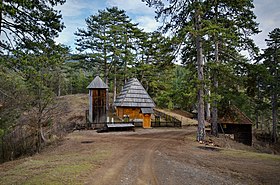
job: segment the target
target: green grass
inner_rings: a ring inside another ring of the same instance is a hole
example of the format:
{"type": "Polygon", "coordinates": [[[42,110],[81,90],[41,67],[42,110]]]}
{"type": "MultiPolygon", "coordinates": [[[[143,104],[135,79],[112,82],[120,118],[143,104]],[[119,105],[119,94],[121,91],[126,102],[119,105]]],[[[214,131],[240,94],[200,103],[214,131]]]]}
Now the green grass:
{"type": "Polygon", "coordinates": [[[94,170],[105,159],[110,156],[110,151],[104,150],[100,150],[95,152],[79,153],[74,153],[59,155],[44,156],[40,156],[40,159],[31,159],[24,162],[5,172],[0,172],[0,184],[24,184],[28,185],[35,184],[56,185],[65,184],[83,184],[83,178],[86,178],[89,174],[89,172],[94,170]]]}
{"type": "Polygon", "coordinates": [[[92,170],[93,166],[93,165],[89,163],[90,164],[86,164],[66,165],[60,165],[47,172],[38,174],[38,175],[33,176],[33,177],[24,183],[25,184],[27,185],[32,184],[42,184],[42,182],[45,184],[81,184],[83,183],[78,181],[78,180],[81,174],[86,171],[91,170],[92,170]]]}
{"type": "Polygon", "coordinates": [[[249,158],[263,160],[271,160],[275,161],[280,162],[280,156],[278,155],[269,154],[263,153],[252,152],[248,151],[240,150],[226,149],[224,149],[220,151],[221,153],[229,156],[236,157],[249,158]]]}

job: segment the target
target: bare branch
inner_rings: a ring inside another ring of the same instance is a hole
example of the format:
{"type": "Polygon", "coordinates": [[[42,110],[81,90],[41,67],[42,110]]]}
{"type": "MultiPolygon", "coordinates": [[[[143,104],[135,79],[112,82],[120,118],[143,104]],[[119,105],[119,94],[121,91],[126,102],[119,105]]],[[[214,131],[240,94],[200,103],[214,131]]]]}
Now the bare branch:
{"type": "Polygon", "coordinates": [[[5,91],[0,89],[0,93],[1,93],[6,96],[14,100],[17,100],[15,98],[11,96],[4,92],[5,91]]]}

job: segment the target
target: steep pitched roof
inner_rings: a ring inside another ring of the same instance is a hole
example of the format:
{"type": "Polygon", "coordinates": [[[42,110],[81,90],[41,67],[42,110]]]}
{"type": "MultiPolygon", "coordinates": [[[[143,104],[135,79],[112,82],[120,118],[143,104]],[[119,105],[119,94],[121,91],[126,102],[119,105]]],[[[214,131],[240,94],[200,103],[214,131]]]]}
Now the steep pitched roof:
{"type": "Polygon", "coordinates": [[[219,116],[219,118],[218,122],[220,123],[237,124],[253,124],[252,120],[246,116],[243,112],[234,105],[230,105],[229,107],[225,108],[225,109],[222,116],[219,116]]]}
{"type": "Polygon", "coordinates": [[[152,108],[156,106],[155,105],[153,101],[144,88],[138,80],[139,79],[133,78],[132,78],[125,84],[122,90],[119,95],[116,99],[114,103],[114,106],[121,107],[139,107],[143,108],[144,107],[148,107],[152,108]]]}
{"type": "Polygon", "coordinates": [[[99,76],[96,76],[92,82],[87,86],[87,89],[108,89],[108,87],[102,80],[99,76]]]}

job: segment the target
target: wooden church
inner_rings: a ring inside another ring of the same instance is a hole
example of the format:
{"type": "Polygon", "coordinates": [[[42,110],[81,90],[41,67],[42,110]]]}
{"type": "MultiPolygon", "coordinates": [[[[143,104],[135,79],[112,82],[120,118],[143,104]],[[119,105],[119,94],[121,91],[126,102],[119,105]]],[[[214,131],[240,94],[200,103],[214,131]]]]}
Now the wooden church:
{"type": "Polygon", "coordinates": [[[155,104],[140,82],[136,78],[132,78],[125,84],[122,90],[116,99],[113,105],[116,109],[116,113],[118,117],[123,118],[128,115],[130,120],[135,120],[139,119],[143,120],[143,127],[146,128],[150,128],[151,126],[151,114],[153,114],[153,109],[155,106],[155,104]]]}
{"type": "Polygon", "coordinates": [[[106,122],[107,114],[106,115],[107,107],[107,91],[108,87],[102,80],[99,76],[96,76],[92,82],[88,85],[87,89],[89,89],[89,115],[88,119],[90,123],[99,123],[106,122]]]}

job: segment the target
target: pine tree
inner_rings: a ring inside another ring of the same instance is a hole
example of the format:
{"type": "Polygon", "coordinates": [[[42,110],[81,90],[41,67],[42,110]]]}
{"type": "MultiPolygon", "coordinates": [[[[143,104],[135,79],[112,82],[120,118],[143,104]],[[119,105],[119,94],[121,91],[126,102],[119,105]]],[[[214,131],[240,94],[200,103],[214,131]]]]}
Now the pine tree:
{"type": "Polygon", "coordinates": [[[138,28],[136,23],[134,25],[124,11],[114,7],[101,11],[86,20],[87,25],[87,29],[79,29],[77,33],[77,48],[83,53],[85,61],[84,64],[94,63],[87,66],[90,66],[99,69],[101,76],[104,76],[106,83],[109,83],[109,79],[113,81],[112,85],[115,99],[118,90],[129,77],[137,77],[144,85],[147,90],[153,92],[157,90],[154,87],[155,81],[161,77],[158,72],[170,64],[174,57],[171,54],[173,51],[172,43],[170,38],[163,37],[160,32],[146,33],[138,28]]]}
{"type": "Polygon", "coordinates": [[[88,53],[86,58],[88,62],[94,63],[94,67],[101,69],[105,79],[105,83],[108,84],[109,72],[115,69],[117,70],[118,66],[127,66],[126,62],[130,58],[131,53],[130,49],[132,48],[131,43],[131,36],[134,29],[136,29],[136,24],[132,24],[131,21],[125,13],[126,12],[115,7],[111,8],[107,8],[106,10],[98,11],[99,14],[93,15],[86,19],[87,29],[80,29],[74,34],[78,37],[76,41],[77,49],[82,52],[86,52],[88,53]],[[123,61],[124,58],[126,61],[123,61]]]}
{"type": "Polygon", "coordinates": [[[272,140],[275,144],[277,141],[277,135],[278,113],[279,93],[280,87],[279,89],[280,70],[279,72],[280,66],[280,30],[279,28],[275,28],[272,32],[269,33],[269,39],[266,39],[268,48],[264,50],[264,52],[263,56],[264,62],[263,63],[266,68],[268,71],[269,75],[267,79],[266,80],[266,89],[267,93],[270,97],[271,108],[272,112],[272,140]]]}
{"type": "MultiPolygon", "coordinates": [[[[212,56],[207,56],[209,60],[214,62],[216,67],[214,68],[212,73],[213,85],[214,96],[217,96],[218,88],[218,73],[220,62],[227,63],[228,58],[227,53],[233,53],[241,49],[248,50],[252,55],[258,51],[253,41],[248,37],[259,32],[257,26],[258,24],[253,20],[257,18],[252,11],[253,5],[250,0],[246,1],[232,2],[230,1],[216,0],[213,1],[205,1],[205,5],[206,9],[205,17],[207,33],[209,39],[208,41],[210,45],[210,53],[213,53],[212,56]]],[[[217,99],[213,98],[212,115],[212,119],[211,123],[212,127],[212,134],[217,136],[218,129],[217,125],[218,113],[218,104],[217,99]]]]}
{"type": "Polygon", "coordinates": [[[64,27],[63,23],[61,22],[62,16],[59,11],[54,9],[54,7],[65,2],[65,0],[42,0],[32,1],[0,0],[0,33],[1,37],[0,44],[0,63],[1,73],[5,76],[13,74],[15,81],[20,82],[11,89],[4,89],[9,91],[7,95],[11,94],[10,98],[15,100],[17,107],[9,106],[3,108],[3,112],[9,111],[18,116],[10,122],[9,120],[2,120],[9,126],[3,129],[7,132],[11,125],[16,123],[17,119],[23,110],[34,111],[33,115],[35,119],[30,119],[30,126],[33,125],[36,130],[34,141],[37,141],[37,151],[39,151],[41,146],[42,132],[42,128],[49,120],[52,115],[50,112],[50,106],[53,99],[54,81],[53,82],[54,71],[59,71],[63,60],[63,47],[55,44],[54,39],[64,27]],[[24,93],[23,89],[27,90],[28,96],[24,97],[24,93]],[[20,99],[19,93],[23,94],[20,99]],[[21,101],[25,101],[22,105],[21,101]]]}
{"type": "Polygon", "coordinates": [[[198,81],[198,97],[197,95],[198,103],[197,101],[198,109],[198,120],[197,141],[203,141],[205,137],[204,109],[204,87],[203,58],[202,38],[203,34],[202,29],[202,20],[204,13],[201,1],[183,1],[185,0],[177,1],[169,1],[168,5],[165,5],[163,1],[145,1],[149,4],[147,5],[156,7],[157,19],[162,18],[164,24],[162,28],[164,32],[170,31],[175,34],[179,37],[178,44],[185,42],[189,38],[195,40],[196,54],[196,58],[198,81]]]}
{"type": "Polygon", "coordinates": [[[44,42],[57,36],[60,31],[65,27],[61,22],[62,16],[59,11],[54,9],[53,7],[59,4],[63,4],[66,0],[46,0],[28,1],[6,0],[0,0],[0,36],[1,34],[0,46],[3,50],[1,48],[0,53],[1,55],[5,54],[6,55],[8,51],[17,50],[17,47],[30,47],[33,45],[29,43],[44,42]]]}
{"type": "MultiPolygon", "coordinates": [[[[213,0],[187,1],[182,0],[180,1],[168,1],[167,5],[162,1],[145,1],[151,6],[155,6],[157,10],[157,18],[162,18],[163,22],[164,22],[163,31],[172,31],[181,41],[178,42],[179,46],[183,46],[182,55],[184,60],[189,57],[192,62],[195,55],[194,51],[196,51],[196,61],[198,72],[199,83],[198,88],[199,95],[198,96],[198,115],[199,125],[203,125],[204,111],[203,104],[201,100],[203,96],[203,91],[206,86],[206,80],[202,77],[204,67],[200,67],[203,60],[214,64],[209,65],[206,73],[213,81],[213,85],[211,85],[214,92],[210,94],[213,95],[212,117],[212,131],[213,135],[217,135],[218,127],[217,128],[218,110],[218,99],[214,97],[219,97],[218,91],[219,77],[217,75],[220,69],[221,62],[228,63],[228,60],[238,51],[242,49],[249,50],[252,54],[258,50],[249,36],[258,33],[259,31],[257,27],[258,25],[254,20],[256,17],[252,11],[253,5],[251,0],[234,2],[236,1],[213,0]],[[195,50],[190,48],[196,48],[195,50]]],[[[197,130],[202,130],[202,126],[197,130]]]]}

